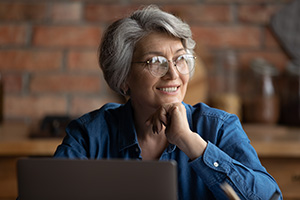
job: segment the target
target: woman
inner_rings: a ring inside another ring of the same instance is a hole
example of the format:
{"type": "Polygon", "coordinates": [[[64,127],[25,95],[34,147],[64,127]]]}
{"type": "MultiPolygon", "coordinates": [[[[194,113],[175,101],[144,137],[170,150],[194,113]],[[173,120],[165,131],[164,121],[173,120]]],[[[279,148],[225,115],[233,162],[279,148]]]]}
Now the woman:
{"type": "Polygon", "coordinates": [[[261,164],[253,147],[249,144],[249,140],[236,116],[223,111],[211,108],[202,103],[192,106],[182,102],[184,98],[189,80],[192,75],[194,64],[193,49],[195,45],[189,26],[176,17],[153,6],[150,6],[135,12],[129,17],[118,20],[108,27],[99,49],[100,51],[99,62],[108,85],[117,92],[130,98],[125,105],[112,103],[106,104],[100,109],[87,114],[80,118],[70,123],[66,130],[67,134],[62,143],[57,149],[54,157],[90,159],[115,158],[151,160],[176,160],[178,167],[178,199],[226,199],[225,193],[221,191],[220,184],[226,182],[232,186],[241,199],[270,199],[273,193],[280,191],[276,183],[261,164]]]}

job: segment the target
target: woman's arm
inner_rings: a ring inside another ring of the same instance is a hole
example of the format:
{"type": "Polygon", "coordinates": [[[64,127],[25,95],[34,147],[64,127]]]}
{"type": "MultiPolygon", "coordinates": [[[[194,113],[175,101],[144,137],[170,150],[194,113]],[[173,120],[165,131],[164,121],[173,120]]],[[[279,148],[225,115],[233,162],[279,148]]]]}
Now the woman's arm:
{"type": "Polygon", "coordinates": [[[197,133],[190,130],[184,105],[180,104],[168,104],[161,107],[148,121],[148,125],[152,125],[159,134],[164,131],[170,143],[174,144],[184,152],[190,159],[190,164],[194,170],[201,178],[212,192],[217,199],[226,199],[225,194],[219,186],[226,181],[232,187],[241,199],[270,199],[275,192],[281,193],[279,188],[276,182],[267,172],[261,164],[257,155],[253,147],[251,146],[248,138],[244,132],[240,123],[237,117],[233,115],[229,115],[217,133],[210,134],[217,134],[219,139],[216,144],[206,141],[197,133]]]}

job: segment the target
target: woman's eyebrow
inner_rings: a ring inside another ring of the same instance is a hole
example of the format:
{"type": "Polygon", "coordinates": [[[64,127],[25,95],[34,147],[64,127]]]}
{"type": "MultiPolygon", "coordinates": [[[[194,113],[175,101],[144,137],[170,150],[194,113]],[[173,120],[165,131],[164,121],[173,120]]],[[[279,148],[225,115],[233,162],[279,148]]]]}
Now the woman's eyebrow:
{"type": "Polygon", "coordinates": [[[187,50],[184,48],[180,48],[182,49],[178,49],[176,52],[176,53],[187,50]]]}
{"type": "Polygon", "coordinates": [[[158,51],[150,51],[152,52],[148,52],[144,54],[143,53],[143,58],[144,56],[153,55],[163,55],[163,53],[158,51]]]}
{"type": "MultiPolygon", "coordinates": [[[[157,51],[151,51],[149,52],[148,52],[142,55],[142,57],[144,57],[150,55],[162,55],[163,57],[164,53],[163,52],[157,51]]],[[[181,48],[177,50],[176,50],[175,54],[181,52],[181,51],[185,51],[185,48],[181,48]]]]}

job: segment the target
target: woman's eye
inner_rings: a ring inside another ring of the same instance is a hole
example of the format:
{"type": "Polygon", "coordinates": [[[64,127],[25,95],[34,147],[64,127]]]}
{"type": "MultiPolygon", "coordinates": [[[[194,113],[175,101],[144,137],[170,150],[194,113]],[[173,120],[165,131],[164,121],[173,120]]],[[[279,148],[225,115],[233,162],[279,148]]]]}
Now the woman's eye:
{"type": "Polygon", "coordinates": [[[150,59],[150,63],[155,64],[155,63],[159,63],[159,59],[156,57],[154,57],[150,59]]]}
{"type": "Polygon", "coordinates": [[[185,57],[183,56],[179,56],[176,61],[176,62],[180,62],[185,61],[185,57]]]}
{"type": "Polygon", "coordinates": [[[150,63],[155,64],[161,64],[165,63],[166,59],[162,57],[153,57],[150,62],[150,63]]]}

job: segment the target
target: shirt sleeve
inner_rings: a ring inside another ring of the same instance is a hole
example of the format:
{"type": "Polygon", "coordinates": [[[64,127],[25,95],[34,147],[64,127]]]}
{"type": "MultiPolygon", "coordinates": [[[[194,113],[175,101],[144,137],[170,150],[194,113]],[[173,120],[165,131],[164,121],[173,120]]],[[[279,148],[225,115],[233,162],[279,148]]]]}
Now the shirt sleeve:
{"type": "Polygon", "coordinates": [[[82,125],[78,120],[75,120],[70,123],[66,129],[66,135],[63,140],[61,144],[58,146],[54,155],[55,158],[69,158],[74,159],[72,158],[81,159],[87,159],[88,157],[86,149],[86,142],[83,136],[85,131],[83,126],[82,125]]]}
{"type": "MultiPolygon", "coordinates": [[[[217,199],[227,199],[223,196],[225,195],[220,186],[225,181],[232,186],[241,199],[270,199],[275,192],[279,192],[281,194],[279,187],[273,178],[268,174],[266,170],[261,164],[257,155],[248,138],[245,134],[239,122],[236,122],[237,119],[231,118],[233,121],[224,124],[220,130],[221,134],[220,142],[218,144],[214,144],[209,141],[206,150],[202,156],[190,162],[191,166],[194,170],[201,178],[213,193],[217,199]]],[[[280,198],[282,200],[282,194],[280,198]]]]}

